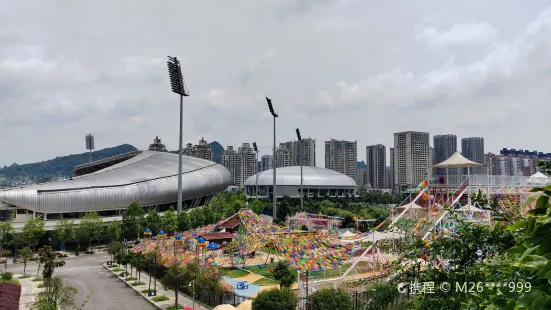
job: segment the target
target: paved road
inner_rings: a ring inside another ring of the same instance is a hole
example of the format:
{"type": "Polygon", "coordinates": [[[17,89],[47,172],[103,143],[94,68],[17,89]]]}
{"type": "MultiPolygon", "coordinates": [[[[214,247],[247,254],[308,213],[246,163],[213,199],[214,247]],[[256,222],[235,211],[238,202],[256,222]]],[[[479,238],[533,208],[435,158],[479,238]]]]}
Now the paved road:
{"type": "MultiPolygon", "coordinates": [[[[152,305],[108,271],[101,264],[109,259],[108,254],[98,253],[93,255],[84,255],[79,257],[65,258],[66,265],[56,269],[56,275],[60,276],[67,283],[77,289],[77,294],[75,298],[75,302],[80,305],[89,293],[89,300],[82,310],[118,310],[155,309],[152,305]]],[[[22,264],[16,265],[8,265],[8,271],[20,274],[24,273],[22,264]]],[[[27,273],[36,276],[37,270],[37,266],[34,262],[27,265],[27,273]]]]}

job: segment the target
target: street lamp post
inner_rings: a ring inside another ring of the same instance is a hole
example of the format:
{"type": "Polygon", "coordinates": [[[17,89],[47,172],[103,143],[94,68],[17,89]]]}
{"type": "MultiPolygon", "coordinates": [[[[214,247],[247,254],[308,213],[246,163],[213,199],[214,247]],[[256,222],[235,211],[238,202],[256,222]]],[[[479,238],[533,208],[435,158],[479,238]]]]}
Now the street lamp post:
{"type": "Polygon", "coordinates": [[[255,190],[256,194],[256,199],[258,199],[258,189],[259,191],[258,184],[258,177],[259,171],[257,171],[258,165],[258,156],[259,150],[258,150],[256,142],[253,142],[253,147],[256,154],[256,159],[255,164],[256,164],[255,168],[256,174],[256,186],[255,190]]]}
{"type": "Polygon", "coordinates": [[[276,119],[279,115],[274,111],[271,100],[270,98],[266,97],[267,102],[270,112],[273,117],[273,193],[272,191],[273,199],[273,220],[275,223],[277,213],[276,210],[276,169],[277,165],[276,154],[276,119]]]}
{"type": "Polygon", "coordinates": [[[301,181],[300,179],[301,187],[301,212],[304,211],[303,201],[304,199],[303,180],[303,170],[302,155],[303,149],[302,140],[300,132],[300,131],[297,127],[296,132],[297,138],[300,144],[299,158],[300,164],[300,175],[301,181]]]}
{"type": "Polygon", "coordinates": [[[182,210],[182,151],[183,119],[183,96],[189,96],[183,77],[181,68],[180,61],[175,57],[168,56],[168,60],[167,63],[171,86],[172,91],[180,95],[180,110],[179,145],[178,153],[179,155],[178,178],[178,190],[177,213],[180,213],[182,210]]]}
{"type": "Polygon", "coordinates": [[[194,286],[194,281],[191,281],[188,285],[192,290],[192,304],[193,302],[192,308],[195,308],[195,304],[194,293],[195,293],[194,286]]]}

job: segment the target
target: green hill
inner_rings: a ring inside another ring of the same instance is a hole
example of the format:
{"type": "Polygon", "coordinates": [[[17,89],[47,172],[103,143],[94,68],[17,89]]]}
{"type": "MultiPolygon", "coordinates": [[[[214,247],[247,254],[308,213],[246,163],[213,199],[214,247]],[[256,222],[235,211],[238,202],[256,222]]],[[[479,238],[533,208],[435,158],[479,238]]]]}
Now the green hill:
{"type": "MultiPolygon", "coordinates": [[[[84,153],[58,157],[45,161],[35,163],[19,165],[15,163],[9,166],[0,169],[0,178],[5,178],[8,182],[13,183],[24,181],[44,182],[60,178],[72,176],[74,167],[81,164],[89,162],[89,152],[84,153]]],[[[125,144],[114,147],[104,149],[92,152],[92,161],[99,160],[137,150],[134,146],[128,144],[125,144]]]]}

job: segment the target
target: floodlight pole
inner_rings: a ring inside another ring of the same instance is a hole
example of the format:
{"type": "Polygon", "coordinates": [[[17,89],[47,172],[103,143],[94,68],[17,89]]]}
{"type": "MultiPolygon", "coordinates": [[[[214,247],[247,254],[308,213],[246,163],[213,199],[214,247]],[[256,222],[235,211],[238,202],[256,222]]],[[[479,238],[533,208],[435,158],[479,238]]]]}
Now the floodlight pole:
{"type": "Polygon", "coordinates": [[[182,212],[182,153],[183,141],[182,143],[183,135],[183,95],[180,95],[180,114],[179,118],[180,122],[179,135],[179,145],[178,154],[179,158],[178,173],[178,179],[177,212],[178,214],[182,212]]]}
{"type": "Polygon", "coordinates": [[[176,57],[170,57],[169,55],[167,63],[171,86],[172,91],[180,95],[180,116],[179,139],[179,145],[178,154],[179,158],[178,173],[178,178],[177,213],[182,212],[182,155],[183,133],[183,96],[190,96],[186,88],[182,73],[180,62],[176,57]]]}
{"type": "Polygon", "coordinates": [[[277,213],[276,212],[276,170],[277,166],[276,153],[276,117],[278,116],[274,116],[273,119],[273,220],[275,223],[277,213]]]}
{"type": "Polygon", "coordinates": [[[297,137],[299,144],[300,148],[299,155],[300,171],[300,175],[301,181],[300,179],[301,187],[301,212],[304,211],[304,207],[303,202],[304,202],[303,173],[303,162],[302,158],[303,148],[303,141],[301,137],[299,129],[297,127],[296,131],[297,137]]]}
{"type": "Polygon", "coordinates": [[[256,176],[256,199],[258,199],[258,173],[259,175],[258,166],[258,155],[259,151],[256,142],[253,142],[253,148],[256,154],[255,166],[256,176]]]}

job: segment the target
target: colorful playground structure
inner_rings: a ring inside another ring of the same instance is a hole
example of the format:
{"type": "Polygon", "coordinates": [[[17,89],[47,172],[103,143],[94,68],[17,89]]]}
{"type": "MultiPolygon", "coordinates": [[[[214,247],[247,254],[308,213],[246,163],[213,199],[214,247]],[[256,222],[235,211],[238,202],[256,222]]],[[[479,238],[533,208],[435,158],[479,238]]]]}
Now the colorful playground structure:
{"type": "MultiPolygon", "coordinates": [[[[417,239],[422,239],[428,245],[433,239],[456,234],[457,220],[486,224],[491,224],[492,214],[471,201],[471,194],[479,193],[491,201],[496,200],[500,208],[505,209],[524,203],[530,194],[529,190],[537,185],[512,179],[508,182],[489,176],[468,175],[451,177],[447,175],[435,177],[423,181],[402,204],[398,205],[384,222],[365,233],[351,232],[337,233],[342,219],[315,214],[299,213],[287,218],[287,227],[281,227],[245,208],[233,215],[214,224],[169,236],[160,232],[154,237],[150,231],[144,231],[144,240],[131,250],[138,253],[157,253],[160,265],[185,264],[197,259],[205,271],[218,275],[218,268],[238,267],[253,273],[256,267],[259,271],[270,262],[282,260],[288,262],[299,275],[298,282],[299,296],[304,297],[322,287],[337,286],[345,282],[388,275],[388,270],[384,269],[385,264],[399,257],[399,245],[408,244],[417,239]],[[301,230],[305,225],[308,231],[301,230]]],[[[440,168],[474,167],[478,164],[454,155],[454,161],[440,168]]],[[[223,277],[235,291],[237,283],[242,281],[223,277]]],[[[253,284],[247,283],[253,290],[257,289],[253,284]]],[[[364,219],[356,219],[357,223],[364,219]]]]}

